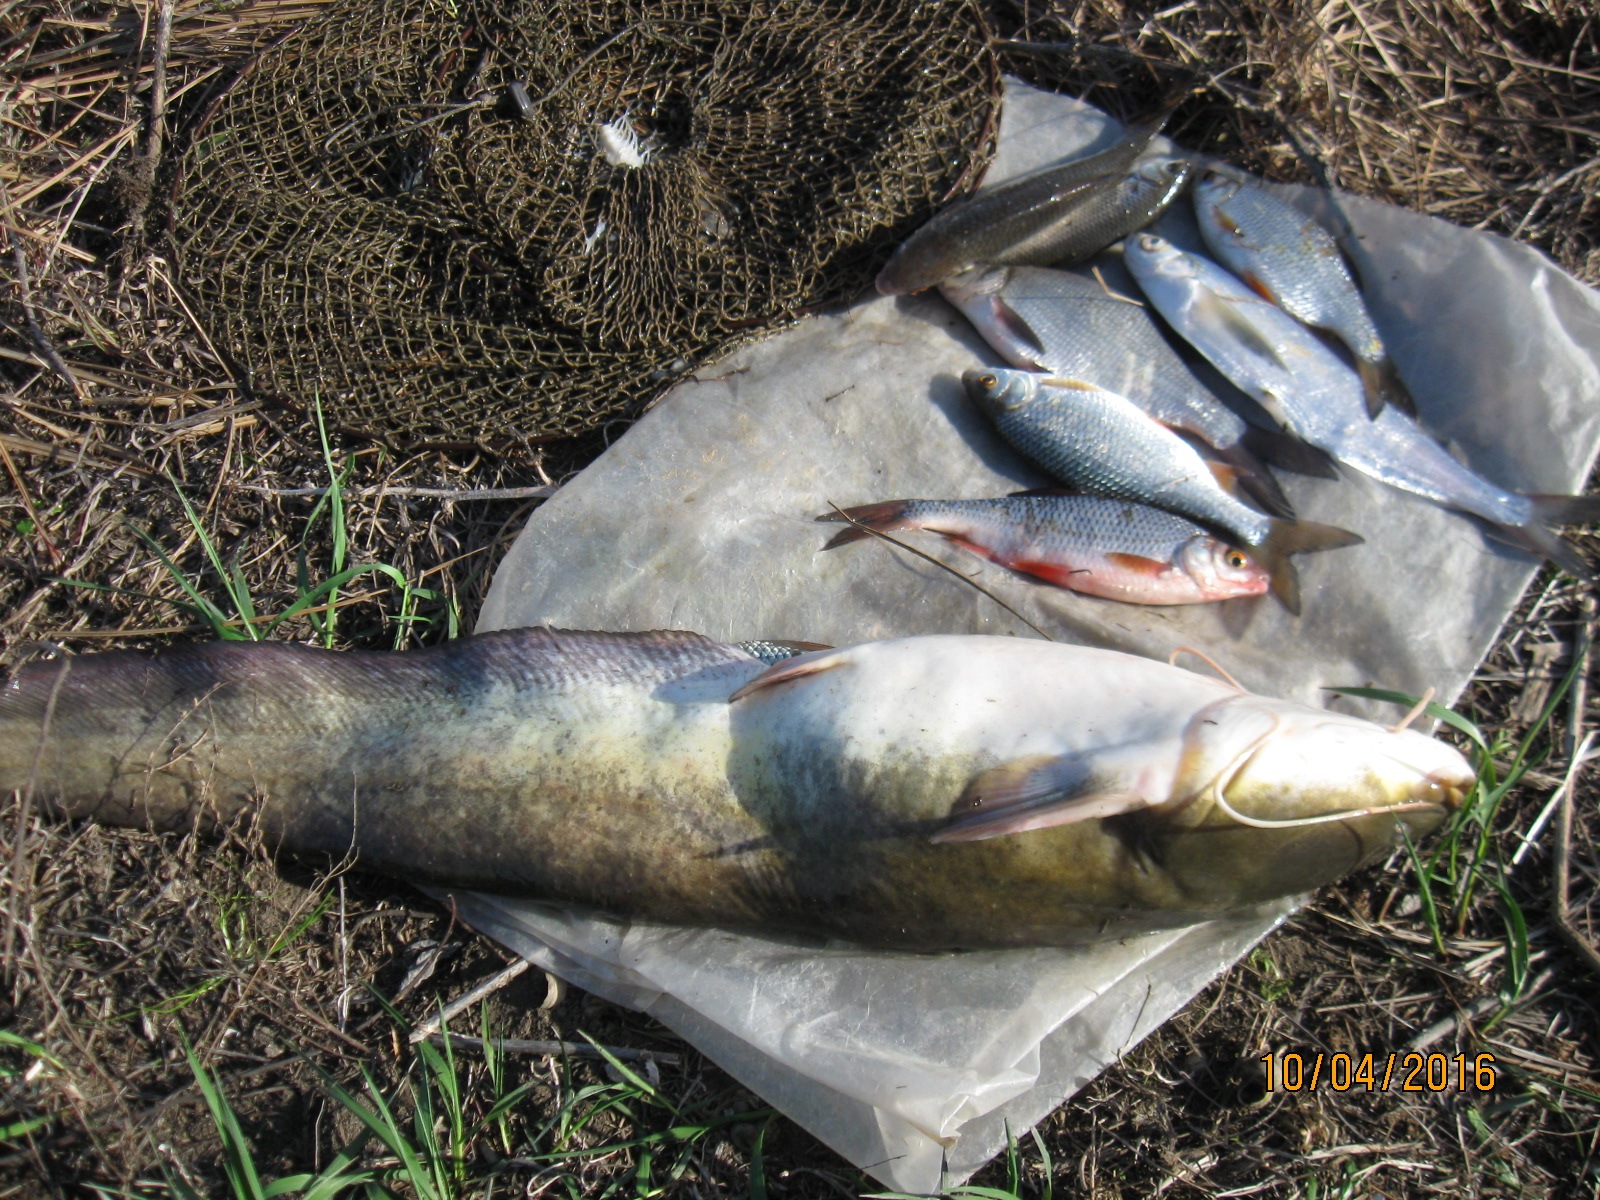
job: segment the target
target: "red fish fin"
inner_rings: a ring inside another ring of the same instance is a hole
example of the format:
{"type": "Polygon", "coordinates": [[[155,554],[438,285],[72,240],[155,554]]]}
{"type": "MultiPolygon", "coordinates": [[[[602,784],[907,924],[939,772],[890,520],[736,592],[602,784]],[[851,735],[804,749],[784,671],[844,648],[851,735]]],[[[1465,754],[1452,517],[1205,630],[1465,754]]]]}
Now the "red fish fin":
{"type": "Polygon", "coordinates": [[[1232,465],[1212,459],[1205,462],[1218,484],[1231,495],[1236,495],[1239,488],[1239,470],[1232,465]]]}
{"type": "Polygon", "coordinates": [[[1105,555],[1106,560],[1128,571],[1153,577],[1162,574],[1169,565],[1161,561],[1138,555],[1120,552],[1110,552],[1105,555]]]}
{"type": "Polygon", "coordinates": [[[1091,573],[1087,568],[1073,568],[1059,562],[1018,558],[1006,558],[990,555],[995,561],[1009,569],[1038,578],[1060,587],[1075,590],[1078,577],[1091,573]]]}
{"type": "Polygon", "coordinates": [[[1266,284],[1253,272],[1248,272],[1240,277],[1245,284],[1265,300],[1273,304],[1277,304],[1277,298],[1266,284]]]}
{"type": "Polygon", "coordinates": [[[1269,470],[1242,444],[1236,443],[1231,446],[1216,448],[1211,451],[1221,461],[1226,463],[1234,470],[1238,488],[1243,497],[1271,515],[1291,519],[1296,517],[1291,503],[1269,470]]]}
{"type": "Polygon", "coordinates": [[[909,524],[902,519],[909,500],[895,500],[853,507],[820,515],[814,519],[818,522],[841,522],[852,521],[858,523],[835,535],[823,548],[830,549],[857,541],[870,536],[872,531],[887,532],[907,528],[909,524]]]}
{"type": "Polygon", "coordinates": [[[766,688],[802,679],[845,665],[849,660],[845,651],[826,651],[790,659],[769,668],[733,692],[729,697],[730,704],[766,688]]]}
{"type": "Polygon", "coordinates": [[[952,809],[950,822],[930,837],[936,843],[976,841],[1034,830],[1108,817],[1149,807],[1152,801],[1110,781],[1097,778],[1077,756],[1032,756],[1002,764],[980,774],[970,783],[952,809]]]}

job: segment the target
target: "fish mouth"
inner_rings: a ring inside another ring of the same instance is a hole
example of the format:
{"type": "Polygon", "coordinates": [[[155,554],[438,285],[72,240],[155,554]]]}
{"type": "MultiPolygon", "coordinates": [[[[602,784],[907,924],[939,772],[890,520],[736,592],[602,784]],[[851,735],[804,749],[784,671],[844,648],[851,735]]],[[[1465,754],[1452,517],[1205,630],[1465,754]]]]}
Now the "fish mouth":
{"type": "Polygon", "coordinates": [[[1408,803],[1429,804],[1445,812],[1452,812],[1461,808],[1473,783],[1439,771],[1425,772],[1409,790],[1408,803]]]}

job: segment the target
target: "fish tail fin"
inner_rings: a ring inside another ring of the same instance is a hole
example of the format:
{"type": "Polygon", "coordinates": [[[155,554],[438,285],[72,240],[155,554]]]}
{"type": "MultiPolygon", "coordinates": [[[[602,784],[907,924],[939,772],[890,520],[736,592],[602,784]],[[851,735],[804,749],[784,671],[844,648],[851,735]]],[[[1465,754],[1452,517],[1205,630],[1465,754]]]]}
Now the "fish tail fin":
{"type": "Polygon", "coordinates": [[[1554,527],[1600,523],[1600,496],[1586,496],[1555,494],[1535,494],[1527,497],[1533,508],[1533,518],[1527,524],[1503,529],[1510,541],[1521,548],[1545,557],[1576,578],[1592,581],[1597,575],[1578,547],[1560,535],[1554,527]]]}
{"type": "Polygon", "coordinates": [[[823,549],[833,549],[871,536],[873,532],[885,533],[913,527],[913,523],[905,518],[906,511],[912,501],[894,500],[842,509],[816,517],[817,522],[851,522],[850,527],[841,531],[827,542],[823,549]]]}
{"type": "Polygon", "coordinates": [[[1545,526],[1583,525],[1600,523],[1600,496],[1553,494],[1532,494],[1527,497],[1533,504],[1534,519],[1545,526]]]}
{"type": "Polygon", "coordinates": [[[1332,456],[1286,432],[1250,426],[1239,441],[1254,455],[1264,461],[1299,474],[1332,479],[1340,478],[1332,456]]]}
{"type": "Polygon", "coordinates": [[[1293,522],[1275,521],[1267,537],[1256,550],[1256,557],[1269,574],[1270,590],[1284,605],[1289,612],[1297,616],[1301,613],[1301,597],[1298,572],[1291,559],[1293,555],[1334,549],[1362,543],[1364,539],[1358,534],[1330,525],[1312,522],[1293,522]]]}
{"type": "Polygon", "coordinates": [[[1410,416],[1416,416],[1416,408],[1408,389],[1400,378],[1392,361],[1386,357],[1374,360],[1359,356],[1356,360],[1356,367],[1362,383],[1369,417],[1376,419],[1387,403],[1391,403],[1410,416]]]}
{"type": "Polygon", "coordinates": [[[1379,363],[1360,357],[1355,361],[1362,384],[1368,417],[1375,420],[1382,412],[1388,400],[1382,371],[1379,363]]]}
{"type": "Polygon", "coordinates": [[[1248,500],[1268,514],[1291,521],[1296,517],[1291,503],[1278,482],[1267,467],[1241,442],[1211,451],[1216,457],[1233,469],[1238,488],[1248,500]]]}

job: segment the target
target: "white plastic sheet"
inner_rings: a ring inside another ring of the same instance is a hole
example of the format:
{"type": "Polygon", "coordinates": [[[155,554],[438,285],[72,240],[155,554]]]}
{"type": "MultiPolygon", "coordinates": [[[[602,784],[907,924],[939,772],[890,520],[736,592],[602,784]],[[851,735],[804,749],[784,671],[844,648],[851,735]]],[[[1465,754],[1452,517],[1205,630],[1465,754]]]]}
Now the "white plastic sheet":
{"type": "MultiPolygon", "coordinates": [[[[990,601],[926,564],[873,542],[819,554],[828,530],[811,519],[828,508],[894,498],[988,497],[1044,482],[995,436],[961,394],[960,371],[996,358],[939,298],[873,298],[802,323],[686,380],[532,519],[496,575],[479,629],[538,624],[589,629],[691,629],[726,640],[773,636],[839,644],[920,632],[1032,633],[990,601]]],[[[484,932],[583,987],[651,1013],[856,1164],[896,1189],[925,1192],[964,1178],[1003,1147],[1006,1125],[1019,1134],[1163,1021],[1272,927],[1272,913],[1089,948],[926,956],[825,949],[713,931],[631,925],[493,897],[458,896],[462,914],[484,932]]],[[[1306,611],[1298,621],[1270,601],[1142,610],[1029,583],[927,539],[920,544],[974,575],[1051,635],[1164,657],[1178,645],[1202,646],[1254,689],[1322,704],[1327,686],[1372,684],[1455,697],[1487,649],[1537,564],[1488,540],[1473,522],[1366,481],[1284,480],[1301,514],[1361,531],[1366,546],[1301,559],[1306,611]]],[[[1427,425],[1483,474],[1518,490],[1558,492],[1580,488],[1600,441],[1600,300],[1529,249],[1386,206],[1344,199],[1370,300],[1427,425]]],[[[1010,84],[992,181],[1111,141],[1116,129],[1093,108],[1010,84]]],[[[1181,211],[1164,221],[1163,233],[1197,248],[1191,220],[1181,211]]],[[[1326,200],[1293,190],[1311,208],[1326,200]]]]}

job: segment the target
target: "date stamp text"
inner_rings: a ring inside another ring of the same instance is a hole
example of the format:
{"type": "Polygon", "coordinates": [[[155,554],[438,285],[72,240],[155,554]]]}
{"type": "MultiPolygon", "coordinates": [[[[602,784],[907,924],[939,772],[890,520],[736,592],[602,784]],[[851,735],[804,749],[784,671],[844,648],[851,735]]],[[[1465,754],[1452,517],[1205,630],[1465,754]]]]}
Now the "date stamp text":
{"type": "Polygon", "coordinates": [[[1266,1092],[1295,1092],[1327,1089],[1337,1092],[1361,1091],[1442,1092],[1454,1090],[1464,1092],[1490,1092],[1496,1085],[1495,1055],[1483,1052],[1474,1056],[1391,1052],[1386,1055],[1288,1051],[1263,1055],[1260,1060],[1266,1067],[1266,1092]]]}

